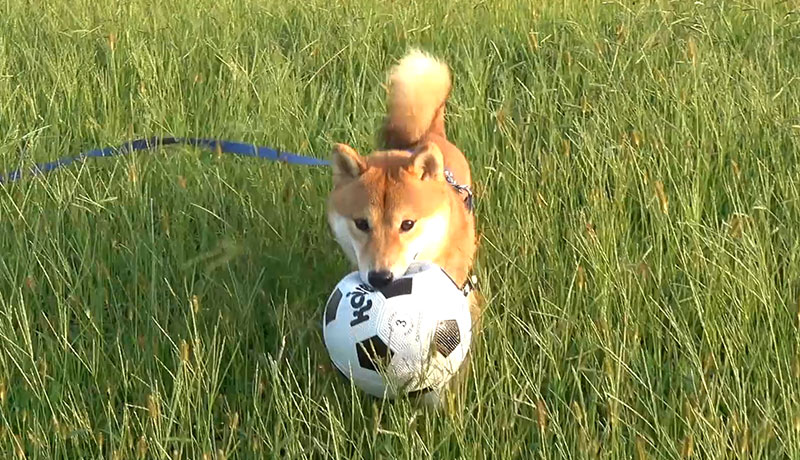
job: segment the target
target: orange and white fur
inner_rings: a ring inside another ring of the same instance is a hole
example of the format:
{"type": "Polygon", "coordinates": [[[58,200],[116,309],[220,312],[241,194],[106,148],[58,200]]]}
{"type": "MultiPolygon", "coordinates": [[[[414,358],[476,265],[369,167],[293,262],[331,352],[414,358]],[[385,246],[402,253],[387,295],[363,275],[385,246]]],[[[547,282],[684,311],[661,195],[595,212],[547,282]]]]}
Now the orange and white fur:
{"type": "MultiPolygon", "coordinates": [[[[332,151],[333,186],[328,203],[328,220],[333,233],[347,256],[358,269],[363,281],[376,288],[384,286],[405,273],[413,261],[432,262],[442,267],[459,286],[464,285],[469,276],[476,248],[476,239],[474,215],[465,204],[465,197],[446,181],[445,170],[450,171],[457,184],[471,186],[471,171],[464,154],[447,139],[445,131],[445,106],[451,90],[451,75],[447,65],[421,51],[411,50],[390,71],[388,89],[388,111],[380,135],[383,148],[363,157],[348,145],[336,144],[332,151]]],[[[473,322],[477,322],[478,306],[472,294],[470,300],[473,322]]]]}

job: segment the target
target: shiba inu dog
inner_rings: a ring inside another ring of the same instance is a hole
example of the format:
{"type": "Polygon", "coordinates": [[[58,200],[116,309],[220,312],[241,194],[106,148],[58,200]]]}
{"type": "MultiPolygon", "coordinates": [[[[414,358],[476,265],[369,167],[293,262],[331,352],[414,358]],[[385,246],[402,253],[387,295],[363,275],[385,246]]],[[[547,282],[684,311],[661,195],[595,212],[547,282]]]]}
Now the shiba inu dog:
{"type": "Polygon", "coordinates": [[[384,149],[362,156],[348,145],[336,144],[332,152],[333,188],[328,200],[328,220],[335,237],[350,260],[357,266],[363,281],[376,288],[381,288],[403,274],[414,260],[438,263],[459,286],[467,281],[476,249],[474,216],[471,207],[471,195],[465,196],[471,185],[471,174],[468,162],[462,152],[447,140],[445,132],[445,105],[451,89],[450,71],[445,64],[418,50],[411,50],[392,70],[389,76],[388,112],[380,135],[384,149]]]}
{"type": "MultiPolygon", "coordinates": [[[[445,131],[445,106],[451,90],[451,74],[447,65],[433,57],[418,50],[411,50],[390,70],[388,86],[388,110],[380,134],[382,149],[363,156],[347,145],[337,143],[332,150],[333,187],[328,200],[328,221],[335,238],[353,264],[357,266],[362,280],[375,288],[386,286],[395,278],[403,275],[413,261],[431,262],[441,266],[459,287],[468,283],[476,247],[475,221],[472,208],[471,171],[464,154],[448,140],[445,131]]],[[[473,322],[477,321],[478,303],[471,292],[470,301],[473,322]]]]}

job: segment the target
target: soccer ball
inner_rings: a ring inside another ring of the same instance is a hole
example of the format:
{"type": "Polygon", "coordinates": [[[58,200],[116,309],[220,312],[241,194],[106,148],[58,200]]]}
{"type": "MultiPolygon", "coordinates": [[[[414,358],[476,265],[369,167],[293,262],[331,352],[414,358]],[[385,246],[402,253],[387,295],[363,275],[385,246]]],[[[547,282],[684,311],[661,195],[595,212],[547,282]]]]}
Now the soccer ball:
{"type": "Polygon", "coordinates": [[[466,357],[471,339],[471,318],[467,299],[461,290],[441,268],[435,265],[416,263],[401,277],[379,290],[362,283],[358,272],[350,273],[338,283],[329,297],[324,311],[323,328],[324,343],[336,368],[362,390],[376,397],[392,399],[402,394],[420,394],[441,389],[459,369],[466,357]]]}

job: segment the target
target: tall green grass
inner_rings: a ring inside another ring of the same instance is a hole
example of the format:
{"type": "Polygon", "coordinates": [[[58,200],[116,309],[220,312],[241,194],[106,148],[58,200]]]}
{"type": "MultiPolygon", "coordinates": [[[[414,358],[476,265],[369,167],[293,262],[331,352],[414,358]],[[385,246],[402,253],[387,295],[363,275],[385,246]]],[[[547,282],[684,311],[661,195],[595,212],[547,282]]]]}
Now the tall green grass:
{"type": "Polygon", "coordinates": [[[383,405],[337,380],[321,343],[321,307],[330,289],[349,268],[327,230],[323,212],[330,181],[327,171],[236,158],[185,148],[90,162],[0,188],[0,457],[48,458],[800,458],[800,6],[795,2],[734,2],[469,1],[425,2],[197,0],[166,3],[8,0],[0,4],[0,167],[3,171],[154,133],[236,139],[324,157],[335,140],[369,152],[384,110],[384,73],[408,47],[419,46],[449,61],[456,81],[448,112],[448,135],[467,153],[475,175],[480,238],[477,274],[487,303],[482,338],[474,349],[475,369],[463,394],[463,409],[429,415],[405,400],[383,405]]]}

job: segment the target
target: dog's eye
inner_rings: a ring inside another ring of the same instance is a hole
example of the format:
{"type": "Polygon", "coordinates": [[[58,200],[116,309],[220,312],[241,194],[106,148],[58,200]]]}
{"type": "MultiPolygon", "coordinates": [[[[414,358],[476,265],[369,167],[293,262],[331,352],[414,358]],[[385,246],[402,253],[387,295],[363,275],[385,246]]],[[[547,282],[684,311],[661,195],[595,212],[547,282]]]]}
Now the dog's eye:
{"type": "Polygon", "coordinates": [[[361,231],[365,232],[369,231],[369,224],[367,220],[365,219],[354,219],[354,223],[357,229],[361,230],[361,231]]]}
{"type": "Polygon", "coordinates": [[[403,220],[400,227],[401,231],[406,232],[410,230],[414,227],[415,223],[415,221],[411,220],[403,220]]]}

